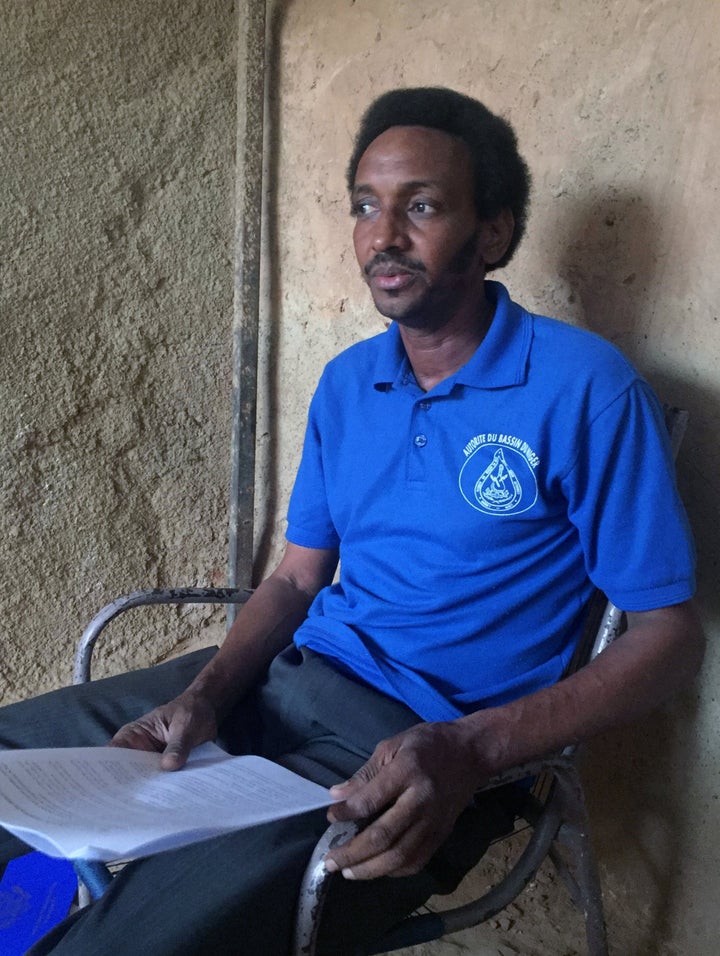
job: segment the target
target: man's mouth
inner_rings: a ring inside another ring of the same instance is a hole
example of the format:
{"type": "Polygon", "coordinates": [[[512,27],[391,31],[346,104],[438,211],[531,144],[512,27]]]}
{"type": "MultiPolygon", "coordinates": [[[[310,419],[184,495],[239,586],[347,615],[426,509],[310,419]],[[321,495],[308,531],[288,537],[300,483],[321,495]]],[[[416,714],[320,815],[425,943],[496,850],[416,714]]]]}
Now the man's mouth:
{"type": "Polygon", "coordinates": [[[416,273],[412,272],[397,270],[389,270],[381,269],[370,273],[370,283],[379,289],[387,291],[403,289],[415,281],[416,273]]]}
{"type": "Polygon", "coordinates": [[[364,270],[370,284],[382,290],[400,290],[414,282],[418,274],[425,270],[420,263],[408,262],[398,262],[383,254],[379,254],[364,266],[364,270]]]}

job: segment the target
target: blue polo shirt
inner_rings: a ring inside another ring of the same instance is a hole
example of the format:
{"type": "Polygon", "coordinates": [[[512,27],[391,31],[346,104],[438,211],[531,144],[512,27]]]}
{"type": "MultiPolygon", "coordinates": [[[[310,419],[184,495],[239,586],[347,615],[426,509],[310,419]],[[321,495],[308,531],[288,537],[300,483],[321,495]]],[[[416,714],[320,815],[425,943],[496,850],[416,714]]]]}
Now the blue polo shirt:
{"type": "Polygon", "coordinates": [[[622,609],[642,611],[685,601],[694,592],[694,548],[674,480],[674,470],[661,410],[651,390],[620,352],[599,337],[555,320],[530,314],[512,301],[502,284],[486,283],[496,313],[486,337],[467,364],[427,393],[416,382],[397,327],[350,347],[327,365],[312,401],[303,453],[288,512],[287,540],[309,548],[340,548],[340,580],[320,592],[294,639],[333,660],[337,666],[407,704],[426,720],[450,719],[524,695],[560,679],[582,630],[588,599],[596,584],[622,609]]]}

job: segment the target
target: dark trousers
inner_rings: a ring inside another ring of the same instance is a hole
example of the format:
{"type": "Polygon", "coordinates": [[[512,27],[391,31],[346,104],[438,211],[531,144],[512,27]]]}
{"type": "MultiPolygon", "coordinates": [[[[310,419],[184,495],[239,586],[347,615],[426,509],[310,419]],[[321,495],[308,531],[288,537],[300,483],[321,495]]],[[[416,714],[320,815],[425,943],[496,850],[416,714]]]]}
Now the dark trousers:
{"type": "MultiPolygon", "coordinates": [[[[31,950],[32,955],[95,956],[100,952],[122,956],[236,956],[286,956],[290,946],[298,888],[307,860],[327,824],[324,810],[226,835],[128,864],[116,877],[104,897],[59,925],[31,950]]],[[[273,663],[264,683],[232,713],[221,729],[218,742],[231,753],[258,753],[326,786],[349,777],[368,759],[378,741],[420,721],[415,712],[335,670],[318,655],[289,646],[273,663]]],[[[0,709],[0,748],[103,745],[119,726],[180,693],[213,653],[208,649],[153,668],[48,694],[0,709]]],[[[323,926],[321,952],[345,956],[436,893],[449,891],[483,852],[490,840],[511,828],[513,812],[499,790],[483,797],[482,811],[463,814],[451,838],[420,876],[352,883],[334,876],[323,926]]],[[[0,829],[0,870],[10,858],[28,850],[26,846],[0,829]]]]}

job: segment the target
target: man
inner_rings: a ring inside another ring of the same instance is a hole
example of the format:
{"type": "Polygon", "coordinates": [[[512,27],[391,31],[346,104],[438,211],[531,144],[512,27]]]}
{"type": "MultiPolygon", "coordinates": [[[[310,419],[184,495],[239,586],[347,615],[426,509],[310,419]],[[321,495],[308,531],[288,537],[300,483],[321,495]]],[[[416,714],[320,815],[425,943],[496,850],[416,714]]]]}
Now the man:
{"type": "MultiPolygon", "coordinates": [[[[375,101],[363,120],[348,171],[357,259],[377,309],[394,322],[387,331],[346,351],[327,366],[311,406],[304,451],[289,509],[286,553],[242,609],[223,646],[198,670],[196,659],[109,684],[116,696],[85,690],[85,707],[97,724],[66,742],[99,742],[146,701],[172,699],[116,731],[113,745],[162,751],[166,769],[180,769],[192,747],[219,735],[230,749],[259,751],[325,784],[334,784],[330,820],[370,820],[360,834],[326,858],[343,909],[377,904],[379,925],[395,919],[433,892],[451,887],[467,867],[465,827],[478,825],[465,811],[479,788],[500,771],[643,713],[692,678],[702,659],[703,638],[692,608],[693,548],[676,490],[660,411],[646,384],[611,346],[584,332],[525,312],[486,273],[510,260],[524,229],[529,179],[510,127],[475,101],[446,89],[396,90],[375,101]],[[560,682],[583,625],[587,602],[595,584],[628,612],[629,631],[590,666],[560,682]]],[[[104,899],[37,945],[36,953],[285,953],[289,939],[292,903],[304,861],[325,822],[316,814],[139,861],[125,869],[104,899]]],[[[3,716],[5,746],[48,744],[47,718],[36,735],[27,730],[36,701],[3,716]]],[[[509,794],[482,796],[483,843],[510,824],[509,794]]],[[[351,930],[339,926],[327,952],[346,953],[370,921],[350,920],[351,930]]]]}

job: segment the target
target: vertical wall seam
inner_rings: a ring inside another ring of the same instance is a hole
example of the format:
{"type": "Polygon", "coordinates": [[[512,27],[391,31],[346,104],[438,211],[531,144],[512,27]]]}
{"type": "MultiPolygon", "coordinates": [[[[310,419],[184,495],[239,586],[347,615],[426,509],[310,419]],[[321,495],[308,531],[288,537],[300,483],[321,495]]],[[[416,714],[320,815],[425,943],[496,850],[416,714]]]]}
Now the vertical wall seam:
{"type": "MultiPolygon", "coordinates": [[[[261,240],[266,0],[238,0],[237,103],[237,124],[235,198],[232,417],[228,584],[231,588],[252,586],[258,363],[261,240]]],[[[232,604],[228,608],[228,627],[232,622],[237,608],[232,604]]]]}

